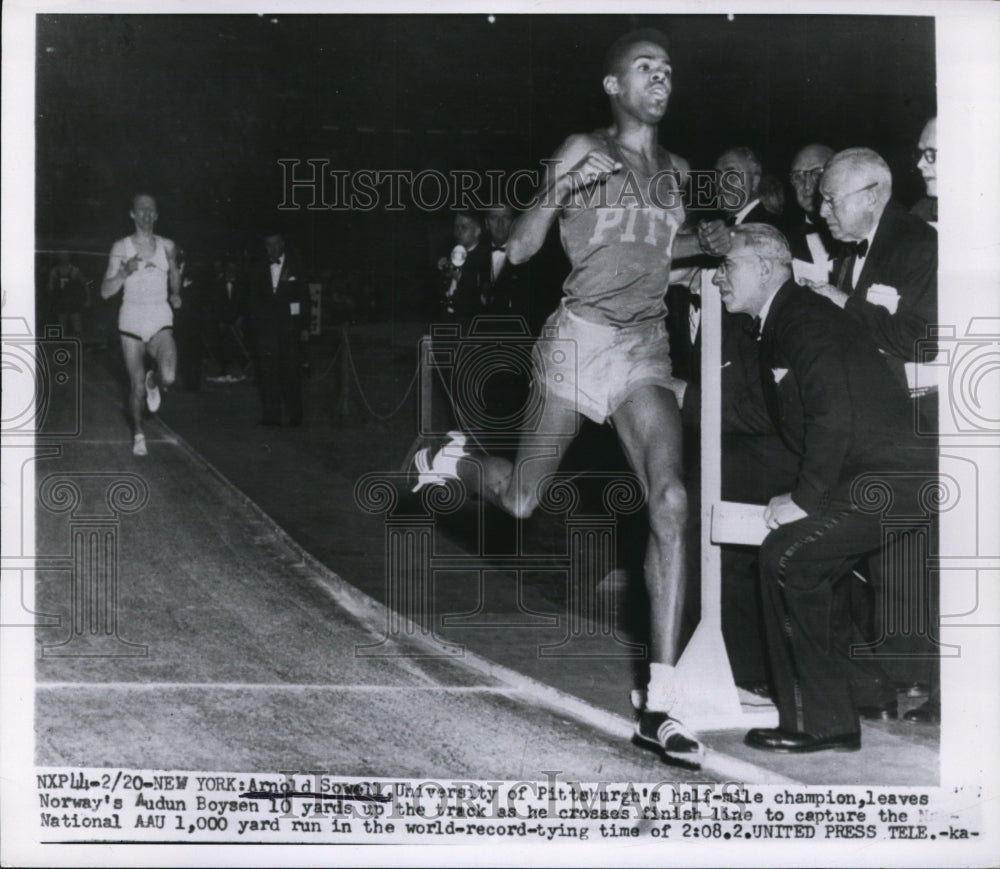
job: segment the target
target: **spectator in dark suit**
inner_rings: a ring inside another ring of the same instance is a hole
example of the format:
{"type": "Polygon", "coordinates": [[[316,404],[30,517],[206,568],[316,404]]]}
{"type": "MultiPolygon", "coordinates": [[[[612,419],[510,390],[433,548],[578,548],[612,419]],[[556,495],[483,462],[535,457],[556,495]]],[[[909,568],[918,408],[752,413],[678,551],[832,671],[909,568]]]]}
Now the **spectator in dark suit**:
{"type": "Polygon", "coordinates": [[[777,225],[781,216],[768,210],[761,198],[762,166],[758,157],[750,148],[738,146],[727,150],[716,161],[715,169],[718,174],[719,194],[718,204],[728,225],[738,225],[745,222],[762,222],[777,225]]]}
{"type": "Polygon", "coordinates": [[[846,244],[834,264],[835,284],[812,282],[812,289],[837,304],[867,331],[887,360],[901,384],[907,385],[904,363],[916,360],[918,339],[927,338],[928,326],[937,322],[937,232],[892,199],[892,175],[883,158],[868,148],[854,148],[836,153],[826,166],[818,188],[821,200],[820,212],[835,239],[846,244]]]}
{"type": "Polygon", "coordinates": [[[245,336],[243,330],[247,301],[247,288],[235,262],[229,259],[224,265],[221,274],[216,277],[213,283],[209,300],[210,327],[213,349],[219,365],[219,374],[213,380],[230,383],[245,379],[245,375],[234,373],[241,359],[248,363],[245,336]]]}
{"type": "Polygon", "coordinates": [[[303,407],[301,377],[303,347],[308,338],[310,299],[304,270],[295,257],[286,251],[285,236],[279,232],[270,232],[263,238],[267,257],[253,267],[249,281],[249,309],[251,326],[254,333],[258,367],[258,384],[262,405],[261,425],[278,426],[282,424],[282,406],[286,410],[290,426],[300,426],[303,419],[303,407]]]}
{"type": "Polygon", "coordinates": [[[480,217],[471,211],[462,211],[455,214],[453,226],[453,246],[449,254],[439,258],[434,288],[436,306],[449,318],[463,320],[485,311],[490,284],[492,262],[489,244],[483,244],[483,226],[480,217]]]}
{"type": "Polygon", "coordinates": [[[792,160],[789,178],[795,194],[797,210],[787,215],[783,229],[794,257],[793,268],[796,278],[809,277],[815,280],[829,281],[836,244],[825,222],[819,219],[818,211],[819,205],[816,190],[825,165],[833,154],[833,149],[823,144],[811,144],[802,148],[792,160]]]}
{"type": "Polygon", "coordinates": [[[788,241],[770,226],[749,224],[734,229],[733,244],[715,278],[726,309],[755,317],[761,329],[760,372],[767,408],[784,441],[801,459],[792,489],[771,499],[763,514],[770,532],[761,546],[764,616],[774,695],[779,712],[778,728],[755,728],[746,735],[747,744],[758,749],[783,752],[810,752],[828,749],[855,750],[860,747],[859,716],[866,716],[865,702],[854,691],[852,672],[860,663],[851,659],[849,621],[833,590],[853,563],[882,545],[882,516],[860,509],[859,489],[865,481],[889,487],[897,504],[917,503],[919,485],[909,471],[932,460],[914,437],[906,394],[893,379],[872,339],[848,314],[793,282],[788,241]]]}
{"type": "MultiPolygon", "coordinates": [[[[820,213],[834,237],[843,244],[832,269],[835,284],[807,282],[814,290],[844,309],[861,328],[872,338],[899,384],[907,390],[913,379],[905,370],[918,360],[918,341],[927,337],[929,327],[937,321],[937,233],[921,219],[909,213],[892,198],[892,179],[889,167],[875,151],[865,148],[852,148],[835,154],[828,162],[819,183],[820,213]]],[[[935,431],[937,414],[936,394],[911,393],[917,403],[910,410],[910,428],[919,417],[922,431],[935,431]]],[[[897,601],[903,590],[881,581],[881,560],[872,560],[866,570],[872,583],[869,589],[883,588],[889,607],[922,605],[915,601],[897,601]]],[[[891,667],[904,681],[927,681],[914,667],[899,663],[891,667]]],[[[863,632],[873,636],[872,616],[855,617],[863,632]]],[[[878,611],[878,598],[862,608],[855,593],[855,614],[867,609],[869,613],[878,611]]],[[[905,654],[925,653],[927,648],[906,648],[905,654]]],[[[890,642],[907,642],[903,636],[890,642]]]]}
{"type": "Polygon", "coordinates": [[[51,311],[57,316],[64,335],[81,336],[82,330],[82,313],[88,302],[87,293],[87,283],[81,271],[71,260],[68,252],[62,250],[58,255],[58,262],[50,271],[48,278],[48,300],[51,311]]]}
{"type": "Polygon", "coordinates": [[[484,295],[485,310],[491,313],[528,316],[530,303],[530,281],[528,264],[513,265],[507,261],[506,246],[515,216],[510,205],[503,204],[485,210],[484,215],[491,257],[489,283],[484,295]]]}

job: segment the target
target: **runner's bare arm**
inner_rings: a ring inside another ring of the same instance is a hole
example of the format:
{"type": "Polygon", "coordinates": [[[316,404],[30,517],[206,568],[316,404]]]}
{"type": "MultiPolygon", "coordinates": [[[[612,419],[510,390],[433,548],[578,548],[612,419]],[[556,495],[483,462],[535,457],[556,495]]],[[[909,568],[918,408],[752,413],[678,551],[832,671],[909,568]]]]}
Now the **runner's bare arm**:
{"type": "Polygon", "coordinates": [[[101,299],[109,299],[121,290],[128,275],[136,269],[135,258],[126,261],[124,245],[120,241],[116,241],[110,251],[108,267],[100,288],[101,299]]]}
{"type": "Polygon", "coordinates": [[[507,243],[507,260],[513,264],[525,262],[540,249],[552,224],[575,190],[603,181],[622,166],[600,148],[600,142],[587,134],[576,134],[568,138],[547,163],[544,176],[533,204],[515,222],[507,243]]]}
{"type": "Polygon", "coordinates": [[[678,233],[675,237],[672,258],[678,260],[707,254],[711,256],[721,257],[727,253],[731,244],[731,237],[728,229],[722,220],[703,221],[699,224],[695,233],[678,233]]]}

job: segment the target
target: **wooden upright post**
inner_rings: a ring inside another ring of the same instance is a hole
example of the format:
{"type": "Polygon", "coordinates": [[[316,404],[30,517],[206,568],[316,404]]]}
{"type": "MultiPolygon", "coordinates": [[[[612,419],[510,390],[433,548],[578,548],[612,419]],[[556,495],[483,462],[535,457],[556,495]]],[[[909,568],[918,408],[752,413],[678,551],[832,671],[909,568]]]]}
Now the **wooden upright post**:
{"type": "Polygon", "coordinates": [[[692,638],[677,663],[677,675],[682,698],[681,713],[686,724],[698,730],[736,728],[750,726],[776,726],[777,716],[773,706],[760,704],[761,700],[736,689],[723,638],[721,624],[721,570],[720,553],[712,534],[713,508],[721,499],[721,302],[718,290],[711,282],[715,271],[706,269],[701,272],[701,375],[702,392],[701,415],[701,533],[700,541],[701,587],[701,619],[692,638]]]}

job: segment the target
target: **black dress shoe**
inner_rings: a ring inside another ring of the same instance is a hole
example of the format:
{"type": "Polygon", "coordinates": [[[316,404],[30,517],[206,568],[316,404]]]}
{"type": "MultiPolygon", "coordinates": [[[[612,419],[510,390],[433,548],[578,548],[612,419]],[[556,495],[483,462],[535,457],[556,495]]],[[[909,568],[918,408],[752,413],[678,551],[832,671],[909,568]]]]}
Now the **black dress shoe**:
{"type": "Polygon", "coordinates": [[[919,706],[906,712],[903,717],[905,721],[912,723],[939,723],[941,715],[940,703],[932,700],[929,700],[919,706]]]}
{"type": "Polygon", "coordinates": [[[825,750],[852,751],[860,750],[861,745],[860,736],[858,732],[825,737],[815,737],[806,733],[790,731],[779,728],[768,729],[762,728],[753,728],[745,735],[744,743],[751,747],[768,751],[787,753],[805,753],[825,750]]]}
{"type": "Polygon", "coordinates": [[[880,721],[898,720],[898,702],[894,698],[893,700],[877,704],[864,706],[857,706],[856,710],[859,716],[865,720],[880,721]]]}

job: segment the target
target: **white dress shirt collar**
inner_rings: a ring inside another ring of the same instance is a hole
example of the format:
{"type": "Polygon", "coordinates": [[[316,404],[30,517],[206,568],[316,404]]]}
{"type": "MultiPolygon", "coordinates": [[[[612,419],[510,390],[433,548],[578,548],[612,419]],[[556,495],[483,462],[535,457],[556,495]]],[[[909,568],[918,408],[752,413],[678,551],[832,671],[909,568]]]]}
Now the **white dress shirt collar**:
{"type": "Polygon", "coordinates": [[[746,204],[741,210],[736,213],[734,220],[734,225],[740,225],[746,217],[760,202],[759,197],[756,197],[746,204]]]}

